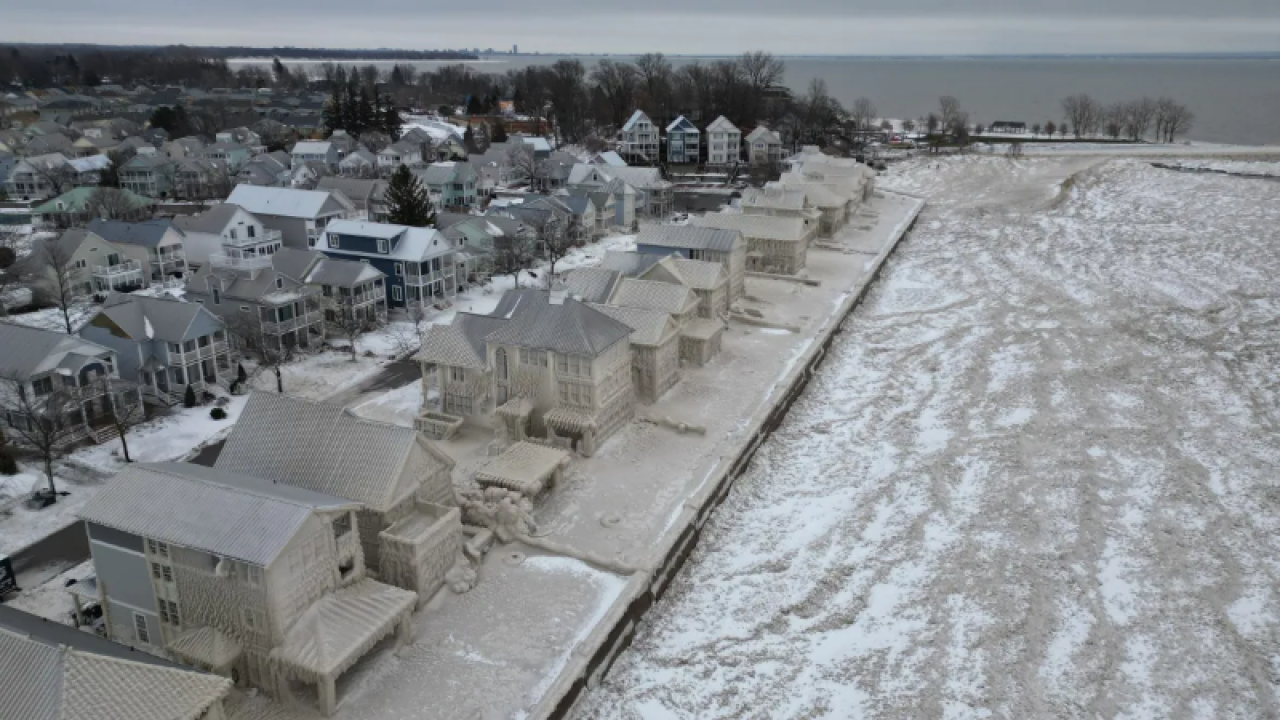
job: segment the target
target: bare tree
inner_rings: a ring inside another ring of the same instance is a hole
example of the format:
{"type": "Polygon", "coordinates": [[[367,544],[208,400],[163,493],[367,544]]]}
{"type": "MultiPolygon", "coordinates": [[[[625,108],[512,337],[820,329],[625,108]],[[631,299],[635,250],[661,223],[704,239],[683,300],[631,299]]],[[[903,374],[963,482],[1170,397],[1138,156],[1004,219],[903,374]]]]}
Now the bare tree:
{"type": "Polygon", "coordinates": [[[293,345],[283,343],[279,336],[266,333],[261,318],[252,313],[239,313],[231,318],[223,318],[226,324],[226,330],[241,353],[255,355],[259,362],[253,376],[266,372],[274,373],[278,393],[284,394],[283,380],[281,367],[291,361],[294,357],[295,349],[293,345]]]}
{"type": "Polygon", "coordinates": [[[1057,131],[1057,125],[1053,121],[1049,121],[1045,126],[1045,132],[1047,136],[1051,139],[1057,131]]]}
{"type": "Polygon", "coordinates": [[[58,155],[30,158],[26,161],[33,174],[47,183],[51,190],[51,197],[60,195],[72,189],[75,185],[76,173],[72,166],[58,155]]]}
{"type": "Polygon", "coordinates": [[[951,96],[944,96],[940,98],[939,104],[940,112],[938,116],[940,125],[944,129],[949,131],[955,126],[961,112],[959,101],[955,98],[951,96]]]}
{"type": "Polygon", "coordinates": [[[671,64],[662,53],[650,53],[638,56],[634,62],[639,74],[639,83],[643,96],[642,105],[651,116],[663,121],[669,119],[674,72],[671,64]]]}
{"type": "Polygon", "coordinates": [[[782,82],[785,71],[785,63],[768,52],[755,51],[746,53],[739,57],[736,64],[750,91],[748,112],[750,117],[745,119],[753,121],[759,119],[765,90],[782,82]]]}
{"type": "Polygon", "coordinates": [[[99,187],[92,190],[84,202],[85,213],[108,220],[124,220],[129,219],[137,213],[137,208],[125,193],[117,188],[105,187],[99,187]]]}
{"type": "Polygon", "coordinates": [[[1106,107],[1103,116],[1102,128],[1106,135],[1113,140],[1118,140],[1125,130],[1130,109],[1128,103],[1118,103],[1106,107]]]}
{"type": "Polygon", "coordinates": [[[66,383],[63,377],[47,376],[33,381],[14,373],[0,377],[0,404],[9,420],[9,425],[5,431],[9,438],[37,453],[43,464],[51,500],[56,503],[57,491],[52,464],[64,455],[69,445],[83,426],[82,407],[77,389],[66,383]]]}
{"type": "Polygon", "coordinates": [[[533,147],[523,142],[514,142],[509,144],[507,152],[507,161],[510,167],[514,178],[527,182],[531,190],[540,190],[540,186],[546,175],[546,166],[536,158],[533,147]]]}
{"type": "Polygon", "coordinates": [[[1036,123],[1032,125],[1031,129],[1033,136],[1039,136],[1042,130],[1042,124],[1036,123]]]}
{"type": "Polygon", "coordinates": [[[104,385],[107,410],[110,420],[120,439],[123,458],[126,463],[132,462],[127,440],[128,431],[147,421],[145,407],[138,393],[136,385],[117,378],[105,377],[102,381],[104,385]]]}
{"type": "Polygon", "coordinates": [[[79,276],[78,268],[73,265],[72,253],[56,238],[49,238],[36,244],[31,259],[33,273],[39,273],[35,291],[44,300],[56,306],[61,313],[66,333],[75,334],[71,318],[77,295],[77,288],[79,276]]]}
{"type": "Polygon", "coordinates": [[[941,119],[936,113],[929,113],[926,118],[924,123],[928,134],[932,134],[938,131],[941,124],[941,119]]]}
{"type": "Polygon", "coordinates": [[[1102,119],[1103,113],[1102,106],[1087,94],[1081,93],[1064,99],[1061,104],[1067,121],[1073,129],[1076,138],[1095,133],[1102,119]]]}
{"type": "Polygon", "coordinates": [[[1190,128],[1195,115],[1186,107],[1169,98],[1162,98],[1156,101],[1154,114],[1156,135],[1160,142],[1172,143],[1177,135],[1184,133],[1190,128]]]}
{"type": "Polygon", "coordinates": [[[495,249],[493,259],[493,274],[498,275],[511,275],[515,285],[519,287],[519,273],[530,268],[535,260],[532,243],[525,237],[507,237],[503,242],[495,243],[495,249]]]}
{"type": "Polygon", "coordinates": [[[372,329],[372,324],[368,319],[357,314],[349,296],[339,294],[324,299],[323,305],[325,310],[326,320],[348,343],[351,362],[356,362],[358,358],[356,342],[360,335],[372,329]]]}
{"type": "Polygon", "coordinates": [[[596,89],[603,97],[609,108],[612,125],[621,127],[634,108],[636,91],[640,77],[639,72],[635,66],[627,63],[617,62],[606,58],[598,61],[596,68],[591,72],[591,80],[595,85],[596,89]]]}
{"type": "Polygon", "coordinates": [[[910,118],[906,118],[902,123],[902,127],[904,132],[909,133],[913,132],[916,128],[916,122],[910,118]]]}
{"type": "Polygon", "coordinates": [[[28,279],[27,264],[19,262],[17,253],[19,240],[19,234],[14,226],[0,225],[0,317],[7,316],[8,312],[8,300],[11,291],[25,284],[28,279]]]}
{"type": "Polygon", "coordinates": [[[1125,131],[1131,139],[1135,141],[1140,140],[1146,136],[1156,115],[1157,103],[1150,98],[1145,98],[1129,103],[1126,119],[1125,131]]]}
{"type": "Polygon", "coordinates": [[[868,128],[871,121],[876,117],[877,113],[876,108],[868,98],[862,97],[858,97],[851,105],[849,111],[849,116],[855,130],[863,130],[868,128]]]}

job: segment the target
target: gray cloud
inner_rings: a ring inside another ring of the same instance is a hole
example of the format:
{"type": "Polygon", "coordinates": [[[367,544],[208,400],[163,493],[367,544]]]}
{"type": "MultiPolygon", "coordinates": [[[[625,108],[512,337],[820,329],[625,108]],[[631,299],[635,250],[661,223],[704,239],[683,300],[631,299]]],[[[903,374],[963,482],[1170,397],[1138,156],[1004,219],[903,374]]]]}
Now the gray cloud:
{"type": "Polygon", "coordinates": [[[53,0],[5,9],[0,41],[234,45],[439,48],[458,47],[511,47],[547,52],[637,53],[651,50],[689,54],[734,53],[757,47],[785,54],[925,54],[1280,51],[1280,3],[1276,0],[938,0],[657,0],[646,0],[642,14],[603,5],[597,0],[485,0],[480,3],[411,2],[407,0],[285,0],[233,0],[182,7],[169,0],[135,0],[103,13],[100,0],[53,0]]]}

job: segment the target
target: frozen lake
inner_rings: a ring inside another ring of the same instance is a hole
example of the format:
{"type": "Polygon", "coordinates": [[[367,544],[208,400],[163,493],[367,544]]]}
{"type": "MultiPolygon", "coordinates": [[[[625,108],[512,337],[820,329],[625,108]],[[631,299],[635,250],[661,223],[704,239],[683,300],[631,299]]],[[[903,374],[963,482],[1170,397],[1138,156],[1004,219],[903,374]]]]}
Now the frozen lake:
{"type": "Polygon", "coordinates": [[[929,195],[932,203],[833,347],[829,361],[715,517],[682,575],[601,685],[578,708],[576,718],[682,718],[1275,717],[1280,666],[1280,522],[1278,408],[1280,396],[1280,182],[1161,171],[1139,161],[1068,158],[1019,160],[975,156],[910,162],[880,180],[884,187],[929,195]]]}

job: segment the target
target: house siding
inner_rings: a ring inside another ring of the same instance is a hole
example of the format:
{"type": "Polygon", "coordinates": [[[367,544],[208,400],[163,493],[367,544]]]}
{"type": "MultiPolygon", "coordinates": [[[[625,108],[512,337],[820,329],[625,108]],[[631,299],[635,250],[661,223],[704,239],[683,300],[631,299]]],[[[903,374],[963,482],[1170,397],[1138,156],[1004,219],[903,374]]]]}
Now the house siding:
{"type": "MultiPolygon", "coordinates": [[[[90,542],[91,554],[99,581],[108,597],[116,601],[155,614],[156,608],[147,559],[143,555],[123,550],[118,546],[95,540],[90,542]]],[[[153,636],[153,644],[160,644],[157,638],[153,636]]],[[[131,627],[127,632],[132,635],[131,627]]]]}

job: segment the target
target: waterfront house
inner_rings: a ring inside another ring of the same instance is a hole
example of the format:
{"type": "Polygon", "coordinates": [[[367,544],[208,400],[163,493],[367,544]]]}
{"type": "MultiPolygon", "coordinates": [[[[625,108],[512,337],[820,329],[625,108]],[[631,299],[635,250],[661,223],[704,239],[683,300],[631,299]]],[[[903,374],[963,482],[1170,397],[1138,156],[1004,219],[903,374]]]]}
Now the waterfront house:
{"type": "Polygon", "coordinates": [[[346,498],[362,504],[357,516],[365,565],[372,576],[430,597],[443,583],[445,574],[456,562],[460,544],[455,537],[451,551],[439,556],[423,578],[400,577],[390,562],[382,562],[380,533],[419,511],[422,502],[441,507],[457,506],[452,479],[453,460],[418,430],[363,419],[340,405],[310,401],[273,393],[254,392],[245,407],[213,467],[230,472],[249,474],[282,484],[346,498]],[[410,581],[404,586],[395,580],[410,581]]]}
{"type": "Polygon", "coordinates": [[[652,165],[660,159],[660,141],[658,128],[642,110],[636,110],[624,124],[621,130],[619,152],[630,162],[640,162],[652,165]]]}
{"type": "Polygon", "coordinates": [[[324,167],[331,172],[336,171],[340,160],[340,155],[337,147],[333,142],[323,141],[299,140],[290,151],[291,164],[294,168],[303,163],[311,163],[324,167]]]}
{"type": "Polygon", "coordinates": [[[138,261],[151,284],[171,277],[180,279],[188,271],[183,234],[170,220],[150,220],[139,222],[128,222],[113,220],[93,219],[86,228],[116,246],[127,258],[138,261]]]}
{"type": "Polygon", "coordinates": [[[229,679],[191,669],[82,630],[6,606],[0,606],[0,678],[0,707],[24,720],[61,720],[69,718],[93,718],[97,720],[226,720],[224,700],[233,684],[229,679]]]}
{"type": "MultiPolygon", "coordinates": [[[[671,214],[673,202],[673,184],[663,178],[659,169],[651,167],[608,167],[605,171],[606,176],[632,187],[635,195],[634,206],[634,215],[652,218],[666,218],[671,214]]],[[[631,223],[627,222],[624,227],[631,228],[631,223]]],[[[615,197],[620,192],[615,190],[615,197]]]]}
{"type": "Polygon", "coordinates": [[[701,134],[697,127],[684,116],[679,116],[667,128],[667,162],[674,164],[697,164],[700,160],[701,144],[700,140],[701,134]]]}
{"type": "Polygon", "coordinates": [[[160,155],[150,156],[136,155],[118,169],[120,188],[151,198],[164,198],[168,196],[172,188],[176,164],[166,156],[160,155]]]}
{"type": "MultiPolygon", "coordinates": [[[[627,341],[633,330],[627,325],[559,290],[518,289],[506,292],[489,315],[459,313],[451,325],[432,325],[417,356],[423,367],[424,386],[436,378],[444,412],[460,415],[496,414],[503,434],[509,442],[523,441],[538,424],[545,428],[550,440],[564,439],[588,456],[633,417],[635,397],[631,379],[631,348],[627,341]]],[[[424,398],[424,412],[430,409],[424,398]]]]}
{"type": "Polygon", "coordinates": [[[720,116],[707,127],[705,133],[707,152],[707,164],[713,166],[724,166],[735,165],[740,161],[742,136],[740,130],[724,116],[720,116]]]}
{"type": "Polygon", "coordinates": [[[118,293],[112,293],[94,316],[78,331],[81,337],[116,351],[118,375],[126,380],[137,383],[143,397],[165,405],[181,403],[187,385],[199,393],[215,385],[225,388],[235,379],[226,329],[222,320],[200,304],[173,299],[118,293]]]}
{"type": "Polygon", "coordinates": [[[466,211],[478,208],[478,179],[475,169],[470,163],[463,161],[437,162],[425,167],[415,169],[414,173],[426,189],[437,211],[444,210],[466,211]]]}
{"type": "Polygon", "coordinates": [[[390,308],[404,309],[426,304],[442,304],[456,296],[458,288],[456,244],[437,230],[363,221],[341,220],[330,224],[317,249],[329,257],[367,263],[385,274],[390,308]]]}
{"type": "Polygon", "coordinates": [[[254,215],[268,228],[280,231],[284,246],[299,249],[315,247],[326,226],[333,221],[354,217],[356,212],[353,203],[339,190],[304,190],[288,188],[260,187],[241,184],[235,188],[227,199],[228,203],[238,205],[254,215]]]}
{"type": "Polygon", "coordinates": [[[348,499],[219,469],[180,463],[132,464],[113,477],[77,513],[85,523],[108,633],[116,641],[163,653],[282,698],[293,696],[290,687],[295,681],[317,685],[320,710],[329,716],[337,709],[335,680],[383,638],[395,634],[405,641],[418,594],[366,578],[357,514],[362,504],[348,499]]]}
{"type": "Polygon", "coordinates": [[[677,254],[686,259],[716,262],[724,266],[728,275],[728,301],[730,305],[744,294],[747,249],[745,240],[740,231],[690,226],[658,226],[644,228],[636,239],[637,252],[666,255],[677,254]]]}
{"type": "MultiPolygon", "coordinates": [[[[46,436],[64,447],[89,439],[100,443],[117,436],[111,407],[122,408],[141,403],[137,389],[119,379],[117,353],[112,349],[63,332],[38,329],[0,321],[0,393],[8,397],[3,419],[8,428],[28,428],[38,421],[55,430],[46,436]]],[[[7,440],[17,443],[23,442],[21,431],[5,432],[7,440]]]]}
{"type": "Polygon", "coordinates": [[[749,164],[758,166],[779,164],[783,158],[783,144],[781,138],[777,132],[762,125],[757,127],[745,137],[747,147],[749,164]]]}
{"type": "Polygon", "coordinates": [[[819,226],[819,220],[799,217],[789,217],[742,213],[720,212],[691,217],[690,224],[696,227],[715,228],[740,232],[747,243],[747,271],[792,275],[801,271],[806,266],[808,246],[815,239],[819,226]]]}
{"type": "Polygon", "coordinates": [[[579,163],[572,167],[567,184],[568,190],[595,193],[605,192],[612,197],[612,203],[596,202],[602,216],[610,214],[609,223],[629,230],[635,221],[638,193],[631,185],[611,174],[613,167],[579,163]],[[603,205],[611,205],[612,210],[607,210],[603,205]]]}
{"type": "Polygon", "coordinates": [[[678,382],[680,375],[680,330],[669,313],[657,310],[592,303],[591,307],[628,326],[633,331],[629,337],[632,360],[632,383],[637,399],[647,403],[656,402],[664,393],[678,382]]]}
{"type": "Polygon", "coordinates": [[[681,284],[693,291],[698,300],[697,316],[706,319],[720,319],[729,312],[728,287],[728,272],[721,263],[701,260],[690,260],[677,255],[663,255],[611,250],[606,252],[599,267],[575,271],[574,275],[588,270],[596,272],[615,272],[622,276],[646,280],[681,284]]]}

